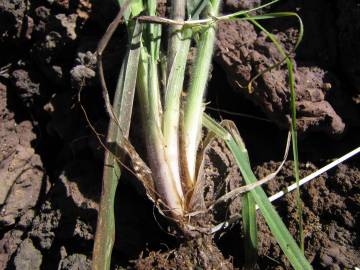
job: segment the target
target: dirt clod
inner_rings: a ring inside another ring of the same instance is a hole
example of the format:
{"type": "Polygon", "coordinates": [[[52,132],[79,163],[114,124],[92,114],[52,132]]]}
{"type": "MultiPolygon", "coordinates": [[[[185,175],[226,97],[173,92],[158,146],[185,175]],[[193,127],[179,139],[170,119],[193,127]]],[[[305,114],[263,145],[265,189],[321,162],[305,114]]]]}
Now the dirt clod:
{"type": "MultiPolygon", "coordinates": [[[[288,78],[286,66],[282,68],[275,68],[259,77],[252,85],[252,89],[248,89],[248,84],[253,77],[282,60],[283,58],[272,42],[267,39],[265,34],[256,32],[254,26],[245,21],[233,20],[219,23],[218,39],[217,43],[216,60],[226,71],[228,81],[235,91],[239,91],[263,110],[269,118],[276,122],[279,126],[286,129],[289,125],[290,115],[289,109],[290,95],[289,87],[287,82],[288,78]]],[[[339,84],[333,83],[338,81],[331,73],[316,66],[296,66],[295,71],[295,77],[297,99],[298,127],[302,133],[308,132],[321,131],[329,135],[338,135],[343,133],[345,129],[345,124],[334,108],[328,93],[335,93],[341,91],[339,84]]],[[[296,39],[296,32],[293,28],[286,33],[278,33],[277,37],[285,48],[291,49],[296,39]]],[[[347,100],[340,96],[337,101],[341,103],[347,100]]]]}
{"type": "Polygon", "coordinates": [[[61,214],[59,210],[53,210],[51,206],[50,202],[45,202],[42,206],[40,214],[35,218],[33,222],[32,229],[29,233],[30,237],[39,244],[42,249],[50,249],[54,240],[56,232],[58,228],[60,219],[61,218],[61,214]]]}
{"type": "Polygon", "coordinates": [[[22,237],[24,233],[23,231],[14,229],[16,230],[11,230],[5,233],[0,241],[0,269],[6,269],[10,260],[12,256],[16,251],[18,247],[22,241],[22,237]]]}
{"type": "Polygon", "coordinates": [[[90,270],[91,268],[91,262],[85,255],[81,254],[73,254],[71,255],[66,257],[61,260],[58,269],[61,270],[90,270]]]}
{"type": "Polygon", "coordinates": [[[16,254],[14,261],[15,269],[18,270],[22,269],[27,270],[39,270],[42,262],[42,255],[40,251],[35,248],[31,240],[29,239],[25,239],[20,245],[16,254]]]}
{"type": "Polygon", "coordinates": [[[0,99],[2,115],[0,125],[0,137],[1,141],[0,150],[0,178],[2,182],[0,188],[0,224],[3,226],[9,226],[14,224],[16,220],[37,204],[42,185],[43,177],[42,163],[39,155],[35,154],[34,150],[31,146],[31,143],[36,137],[32,130],[32,124],[28,121],[24,121],[20,123],[16,123],[13,113],[9,112],[6,108],[7,96],[7,90],[5,86],[0,83],[0,99]]]}
{"type": "Polygon", "coordinates": [[[24,104],[28,107],[29,107],[34,104],[34,100],[39,97],[40,94],[39,83],[35,83],[30,77],[28,72],[27,71],[22,69],[19,69],[12,72],[12,76],[14,83],[14,85],[17,91],[17,94],[24,104]]]}
{"type": "Polygon", "coordinates": [[[26,11],[28,3],[28,1],[16,0],[9,1],[0,1],[0,15],[2,18],[2,22],[0,28],[0,41],[8,39],[14,39],[20,37],[24,21],[26,11]]]}

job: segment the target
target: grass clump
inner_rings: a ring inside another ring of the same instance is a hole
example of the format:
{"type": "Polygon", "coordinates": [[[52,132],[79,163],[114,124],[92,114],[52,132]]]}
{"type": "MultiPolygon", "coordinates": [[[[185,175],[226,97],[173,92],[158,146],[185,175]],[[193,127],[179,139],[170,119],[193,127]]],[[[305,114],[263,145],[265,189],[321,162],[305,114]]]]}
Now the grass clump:
{"type": "MultiPolygon", "coordinates": [[[[177,0],[172,2],[171,18],[161,18],[156,15],[156,0],[135,1],[120,1],[121,11],[99,45],[98,55],[101,65],[101,55],[117,23],[124,17],[129,32],[129,44],[127,53],[122,65],[113,105],[111,106],[102,72],[102,66],[99,68],[107,110],[111,119],[108,133],[107,144],[110,151],[106,152],[103,181],[103,189],[94,248],[93,269],[109,269],[115,232],[113,208],[116,188],[120,176],[123,153],[130,157],[136,175],[143,183],[149,198],[155,202],[161,212],[176,223],[181,234],[191,238],[200,229],[189,222],[189,216],[195,211],[193,202],[203,196],[197,187],[199,177],[203,172],[199,167],[202,151],[199,151],[202,129],[205,128],[215,136],[225,141],[235,158],[247,185],[253,185],[258,182],[251,169],[247,152],[244,144],[234,125],[230,124],[223,127],[204,113],[206,89],[214,47],[217,21],[237,18],[250,21],[265,32],[283,54],[284,60],[274,66],[280,66],[284,61],[288,64],[293,107],[295,102],[294,95],[293,71],[290,58],[278,44],[275,38],[259,24],[258,20],[297,15],[290,13],[273,13],[250,17],[251,12],[277,2],[276,0],[250,10],[219,16],[220,0],[193,0],[183,1],[177,0]],[[127,139],[131,122],[132,105],[135,92],[139,102],[146,143],[148,166],[140,157],[127,139]],[[193,41],[197,49],[189,87],[184,86],[186,62],[193,41]],[[167,53],[165,64],[162,60],[162,44],[165,40],[167,44],[167,53]],[[163,24],[169,26],[169,35],[164,34],[163,24]]],[[[311,269],[310,265],[259,185],[254,185],[244,197],[243,217],[249,257],[250,266],[256,258],[257,245],[255,203],[258,205],[277,241],[295,269],[311,269]]],[[[295,112],[293,109],[293,125],[291,130],[293,135],[294,158],[297,164],[295,112]]],[[[298,170],[295,166],[295,176],[298,170]]]]}

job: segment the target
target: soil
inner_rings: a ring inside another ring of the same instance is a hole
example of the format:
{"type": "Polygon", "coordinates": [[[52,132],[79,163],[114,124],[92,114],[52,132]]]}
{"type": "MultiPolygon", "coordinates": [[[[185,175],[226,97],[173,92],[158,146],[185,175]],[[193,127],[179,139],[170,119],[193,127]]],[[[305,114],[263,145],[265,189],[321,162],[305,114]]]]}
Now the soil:
{"type": "MultiPolygon", "coordinates": [[[[104,151],[87,123],[77,100],[78,90],[82,87],[82,104],[96,130],[105,136],[108,120],[104,108],[97,76],[95,50],[98,42],[118,10],[117,1],[69,0],[40,1],[34,0],[0,0],[0,248],[0,269],[90,269],[93,243],[100,195],[104,151]]],[[[360,62],[360,6],[357,0],[342,1],[338,0],[298,1],[284,0],[265,11],[297,11],[304,22],[305,36],[298,50],[292,52],[299,33],[296,20],[285,18],[264,22],[264,26],[277,37],[288,53],[294,54],[301,175],[305,176],[359,145],[360,62]]],[[[253,167],[258,177],[263,177],[276,169],[281,160],[290,116],[286,66],[281,66],[266,73],[253,83],[253,93],[248,93],[247,84],[252,77],[281,60],[281,56],[266,35],[246,21],[233,20],[219,23],[212,75],[209,84],[210,114],[218,119],[231,119],[236,123],[248,149],[253,167]],[[248,114],[257,119],[238,115],[248,114]]],[[[116,240],[112,259],[113,269],[129,268],[146,269],[229,269],[240,268],[244,265],[241,225],[237,222],[211,236],[204,236],[189,240],[174,235],[168,229],[168,222],[138,190],[130,173],[123,173],[118,190],[116,203],[116,240]]],[[[305,254],[315,269],[352,269],[360,266],[360,158],[356,157],[324,174],[301,188],[304,210],[305,254]]],[[[242,185],[240,173],[225,146],[216,140],[206,155],[203,193],[206,203],[210,203],[223,192],[242,185]]],[[[258,269],[290,269],[289,264],[268,229],[259,212],[258,216],[259,238],[258,269]]],[[[111,96],[114,90],[127,40],[125,28],[120,26],[104,55],[104,65],[111,96]]],[[[292,234],[297,235],[295,193],[291,193],[273,203],[292,234]]],[[[205,220],[212,226],[239,212],[242,205],[239,198],[216,208],[205,220]]],[[[264,187],[269,195],[281,190],[292,181],[292,163],[288,161],[278,176],[264,187]]],[[[243,1],[225,0],[223,6],[223,14],[256,6],[266,1],[243,1]]],[[[162,0],[161,14],[167,9],[162,0]]]]}
{"type": "MultiPolygon", "coordinates": [[[[340,165],[335,170],[323,175],[302,188],[302,192],[304,219],[305,253],[315,269],[350,269],[360,264],[359,254],[360,255],[358,234],[359,212],[359,170],[355,163],[351,163],[346,165],[340,165]]],[[[283,219],[291,232],[296,234],[297,228],[297,222],[296,203],[295,193],[287,194],[283,199],[274,204],[281,215],[286,213],[286,217],[283,219]]],[[[271,253],[273,258],[284,268],[288,268],[288,263],[282,254],[279,248],[270,237],[270,233],[266,226],[259,226],[262,228],[259,238],[261,241],[261,247],[260,252],[261,256],[266,256],[271,253]]],[[[269,195],[282,190],[286,185],[291,183],[292,165],[291,161],[287,163],[284,168],[275,181],[266,186],[266,190],[269,195]]],[[[268,174],[273,171],[277,164],[273,162],[269,162],[258,168],[257,171],[260,177],[268,174]]],[[[309,162],[301,167],[301,174],[303,178],[318,168],[315,165],[309,162]]],[[[260,269],[273,269],[277,263],[274,264],[268,259],[266,264],[262,265],[260,269]]],[[[264,222],[259,216],[260,224],[264,222]]],[[[282,269],[279,265],[277,269],[282,269]]]]}

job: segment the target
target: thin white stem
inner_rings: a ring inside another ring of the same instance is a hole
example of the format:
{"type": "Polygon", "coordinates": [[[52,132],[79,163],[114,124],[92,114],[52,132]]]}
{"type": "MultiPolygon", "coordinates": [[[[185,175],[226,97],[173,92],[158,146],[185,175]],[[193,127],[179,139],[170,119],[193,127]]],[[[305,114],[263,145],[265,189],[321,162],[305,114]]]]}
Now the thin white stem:
{"type": "MultiPolygon", "coordinates": [[[[302,179],[299,182],[299,186],[301,186],[317,177],[323,173],[329,170],[348,159],[354,156],[360,152],[360,147],[357,147],[357,148],[348,153],[347,154],[332,162],[318,170],[302,179]]],[[[269,199],[271,202],[281,197],[287,193],[292,191],[297,188],[297,184],[295,183],[286,188],[286,191],[281,191],[269,197],[269,199]]],[[[258,206],[256,206],[256,209],[258,209],[258,206]]]]}

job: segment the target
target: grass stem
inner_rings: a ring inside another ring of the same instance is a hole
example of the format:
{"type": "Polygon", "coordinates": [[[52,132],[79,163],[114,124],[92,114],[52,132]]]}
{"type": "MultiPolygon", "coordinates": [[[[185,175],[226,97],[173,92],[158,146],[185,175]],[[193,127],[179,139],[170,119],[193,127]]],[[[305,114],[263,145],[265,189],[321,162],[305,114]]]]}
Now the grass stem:
{"type": "MultiPolygon", "coordinates": [[[[184,152],[186,156],[188,173],[190,179],[194,184],[195,178],[196,166],[196,158],[198,146],[201,134],[202,114],[204,110],[203,100],[208,80],[215,40],[215,25],[209,25],[208,27],[201,35],[199,43],[197,47],[197,53],[195,63],[193,69],[193,76],[190,83],[188,94],[184,110],[184,139],[185,147],[184,152]]],[[[210,16],[216,16],[219,10],[220,2],[219,0],[214,0],[209,10],[210,16]]]]}

